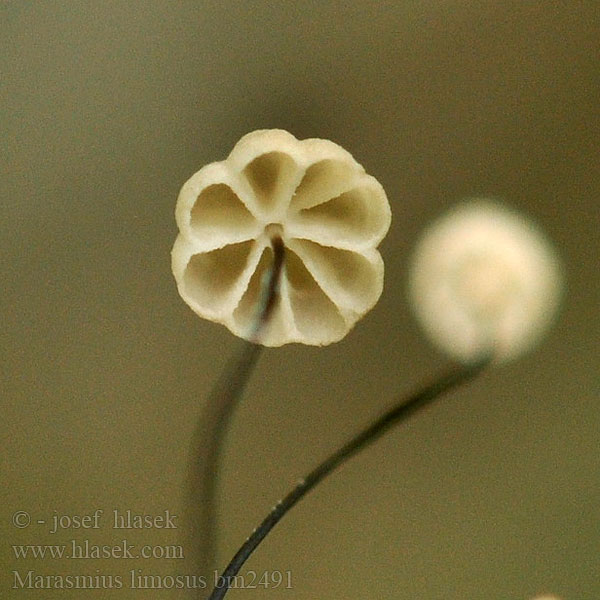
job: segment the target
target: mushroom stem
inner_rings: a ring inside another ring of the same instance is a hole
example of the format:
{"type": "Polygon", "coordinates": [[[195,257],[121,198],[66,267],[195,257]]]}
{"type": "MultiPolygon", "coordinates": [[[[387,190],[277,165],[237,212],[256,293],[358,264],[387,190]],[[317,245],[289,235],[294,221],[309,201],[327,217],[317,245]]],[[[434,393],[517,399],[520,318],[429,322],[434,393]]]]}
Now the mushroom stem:
{"type": "Polygon", "coordinates": [[[277,302],[279,291],[279,285],[285,257],[285,247],[283,241],[279,235],[275,235],[271,237],[271,244],[273,251],[273,261],[269,275],[269,278],[266,287],[264,302],[254,331],[250,338],[253,343],[260,343],[260,334],[269,321],[277,302]]]}
{"type": "Polygon", "coordinates": [[[237,574],[246,561],[271,530],[296,503],[321,481],[354,455],[377,440],[392,427],[405,420],[446,392],[472,379],[484,369],[491,361],[491,357],[486,356],[480,360],[448,372],[407,399],[403,397],[387,412],[328,457],[304,478],[278,503],[244,543],[227,566],[210,595],[209,600],[221,600],[229,590],[229,583],[237,574]]]}
{"type": "Polygon", "coordinates": [[[274,236],[271,241],[274,257],[266,287],[265,297],[252,334],[249,341],[243,341],[233,353],[212,389],[192,437],[188,475],[187,498],[187,517],[189,542],[192,548],[191,557],[194,563],[192,567],[211,580],[210,575],[215,566],[217,509],[216,502],[220,458],[226,433],[234,411],[260,355],[262,347],[258,342],[263,329],[267,325],[276,305],[285,252],[283,242],[279,236],[274,236]]]}

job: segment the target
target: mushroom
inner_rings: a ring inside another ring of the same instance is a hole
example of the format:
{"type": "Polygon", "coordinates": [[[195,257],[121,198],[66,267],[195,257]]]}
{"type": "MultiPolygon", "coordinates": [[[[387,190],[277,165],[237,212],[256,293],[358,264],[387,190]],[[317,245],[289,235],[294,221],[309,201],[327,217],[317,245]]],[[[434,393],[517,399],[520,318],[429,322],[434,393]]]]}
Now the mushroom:
{"type": "Polygon", "coordinates": [[[415,250],[410,269],[409,296],[414,311],[423,329],[437,346],[463,362],[478,360],[485,354],[490,354],[496,363],[512,360],[533,347],[551,324],[557,312],[563,285],[562,269],[552,245],[538,229],[524,217],[497,202],[481,199],[463,202],[431,225],[423,234],[415,250]]]}
{"type": "Polygon", "coordinates": [[[172,269],[181,297],[201,317],[223,324],[235,334],[267,346],[279,346],[292,342],[314,345],[326,345],[342,339],[362,316],[374,306],[382,293],[384,265],[377,248],[389,228],[392,213],[383,188],[349,153],[333,142],[321,139],[298,140],[288,132],[274,129],[254,131],[241,138],[226,160],[209,164],[198,171],[182,186],[177,203],[176,216],[179,232],[172,251],[172,269]],[[257,325],[270,298],[267,288],[279,246],[283,252],[281,274],[278,278],[277,299],[268,322],[258,331],[257,325]]]}

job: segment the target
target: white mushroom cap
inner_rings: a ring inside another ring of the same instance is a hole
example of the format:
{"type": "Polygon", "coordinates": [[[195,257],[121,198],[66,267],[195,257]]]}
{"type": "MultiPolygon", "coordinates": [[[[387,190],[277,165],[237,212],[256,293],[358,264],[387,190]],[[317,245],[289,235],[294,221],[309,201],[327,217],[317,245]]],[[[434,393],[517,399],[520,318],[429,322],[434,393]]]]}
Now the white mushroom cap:
{"type": "Polygon", "coordinates": [[[387,232],[392,216],[383,187],[360,166],[350,154],[333,142],[319,139],[299,140],[284,130],[259,130],[246,135],[236,145],[226,160],[207,165],[191,177],[181,189],[176,208],[176,219],[180,231],[172,251],[172,268],[181,297],[201,317],[224,324],[236,335],[248,339],[252,337],[264,298],[265,284],[273,259],[271,237],[280,235],[285,247],[284,265],[279,287],[279,302],[259,340],[265,346],[278,346],[292,342],[325,345],[342,339],[360,318],[375,305],[383,289],[383,262],[376,248],[387,232]]]}
{"type": "Polygon", "coordinates": [[[563,285],[561,268],[553,248],[540,231],[524,218],[500,204],[487,200],[471,200],[461,204],[435,222],[425,231],[416,247],[410,270],[409,293],[412,306],[423,328],[436,345],[463,362],[471,362],[490,352],[498,363],[512,359],[531,348],[550,325],[556,314],[563,285]]]}

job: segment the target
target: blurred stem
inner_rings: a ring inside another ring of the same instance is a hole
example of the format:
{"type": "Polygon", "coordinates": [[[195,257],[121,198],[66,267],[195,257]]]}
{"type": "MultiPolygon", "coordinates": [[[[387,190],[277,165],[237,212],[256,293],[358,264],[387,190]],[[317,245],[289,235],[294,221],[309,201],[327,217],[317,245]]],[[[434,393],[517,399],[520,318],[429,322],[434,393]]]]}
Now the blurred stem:
{"type": "MultiPolygon", "coordinates": [[[[283,242],[279,236],[272,236],[273,261],[267,279],[263,283],[263,291],[256,321],[249,341],[243,341],[230,358],[212,389],[191,440],[186,504],[187,512],[186,525],[188,533],[188,547],[192,548],[189,567],[197,571],[211,583],[213,579],[213,572],[216,566],[217,494],[219,468],[224,439],[235,408],[241,397],[262,349],[259,344],[261,336],[277,304],[280,277],[282,272],[285,252],[283,242]]],[[[200,597],[206,593],[200,591],[200,597]]]]}
{"type": "Polygon", "coordinates": [[[229,360],[220,377],[211,392],[192,438],[188,473],[187,500],[188,513],[186,523],[189,533],[189,543],[192,547],[191,557],[193,561],[189,568],[199,572],[209,582],[213,580],[213,571],[216,567],[217,493],[219,467],[224,438],[232,415],[261,352],[263,347],[244,341],[229,360]]]}
{"type": "Polygon", "coordinates": [[[348,459],[381,437],[392,427],[402,422],[446,392],[473,378],[486,366],[491,362],[489,357],[478,362],[451,371],[408,398],[401,398],[397,404],[326,459],[297,484],[272,510],[241,547],[224,571],[218,585],[210,595],[209,600],[220,600],[227,594],[229,584],[253,552],[270,531],[297,502],[322,480],[329,475],[348,459]]]}

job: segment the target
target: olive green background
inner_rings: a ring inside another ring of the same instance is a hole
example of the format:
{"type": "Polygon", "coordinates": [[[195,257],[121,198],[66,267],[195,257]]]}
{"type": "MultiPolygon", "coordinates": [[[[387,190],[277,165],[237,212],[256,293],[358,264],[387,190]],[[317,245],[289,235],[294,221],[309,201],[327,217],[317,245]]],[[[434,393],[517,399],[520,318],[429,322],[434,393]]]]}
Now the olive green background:
{"type": "Polygon", "coordinates": [[[183,528],[122,533],[109,527],[111,510],[181,514],[189,439],[208,392],[237,342],[225,328],[198,319],[179,297],[170,271],[170,250],[176,235],[173,210],[180,185],[206,162],[223,159],[242,135],[257,128],[284,127],[299,137],[325,137],[343,145],[385,186],[392,207],[394,223],[381,247],[387,280],[381,301],[342,342],[322,349],[294,345],[264,351],[228,435],[221,491],[219,559],[223,565],[269,509],[299,477],[402,394],[413,390],[450,364],[422,336],[406,302],[406,272],[411,250],[422,227],[459,199],[479,194],[500,197],[535,220],[554,242],[566,265],[567,293],[558,322],[539,347],[512,364],[491,370],[391,433],[327,480],[288,515],[246,565],[255,572],[290,571],[293,589],[233,590],[230,598],[334,599],[523,600],[551,591],[568,600],[595,600],[600,597],[600,277],[599,58],[600,6],[598,2],[424,0],[395,2],[269,1],[110,1],[0,2],[2,25],[3,168],[0,231],[2,275],[1,532],[1,598],[179,598],[177,591],[129,590],[128,571],[139,568],[142,575],[186,572],[176,560],[16,560],[10,544],[50,544],[87,539],[93,544],[177,544],[183,528]],[[101,591],[11,590],[15,572],[31,570],[43,574],[121,574],[124,589],[101,591]],[[53,515],[90,515],[96,508],[105,510],[101,530],[48,532],[53,515]],[[10,521],[18,509],[31,513],[32,525],[18,530],[10,521]]]}

